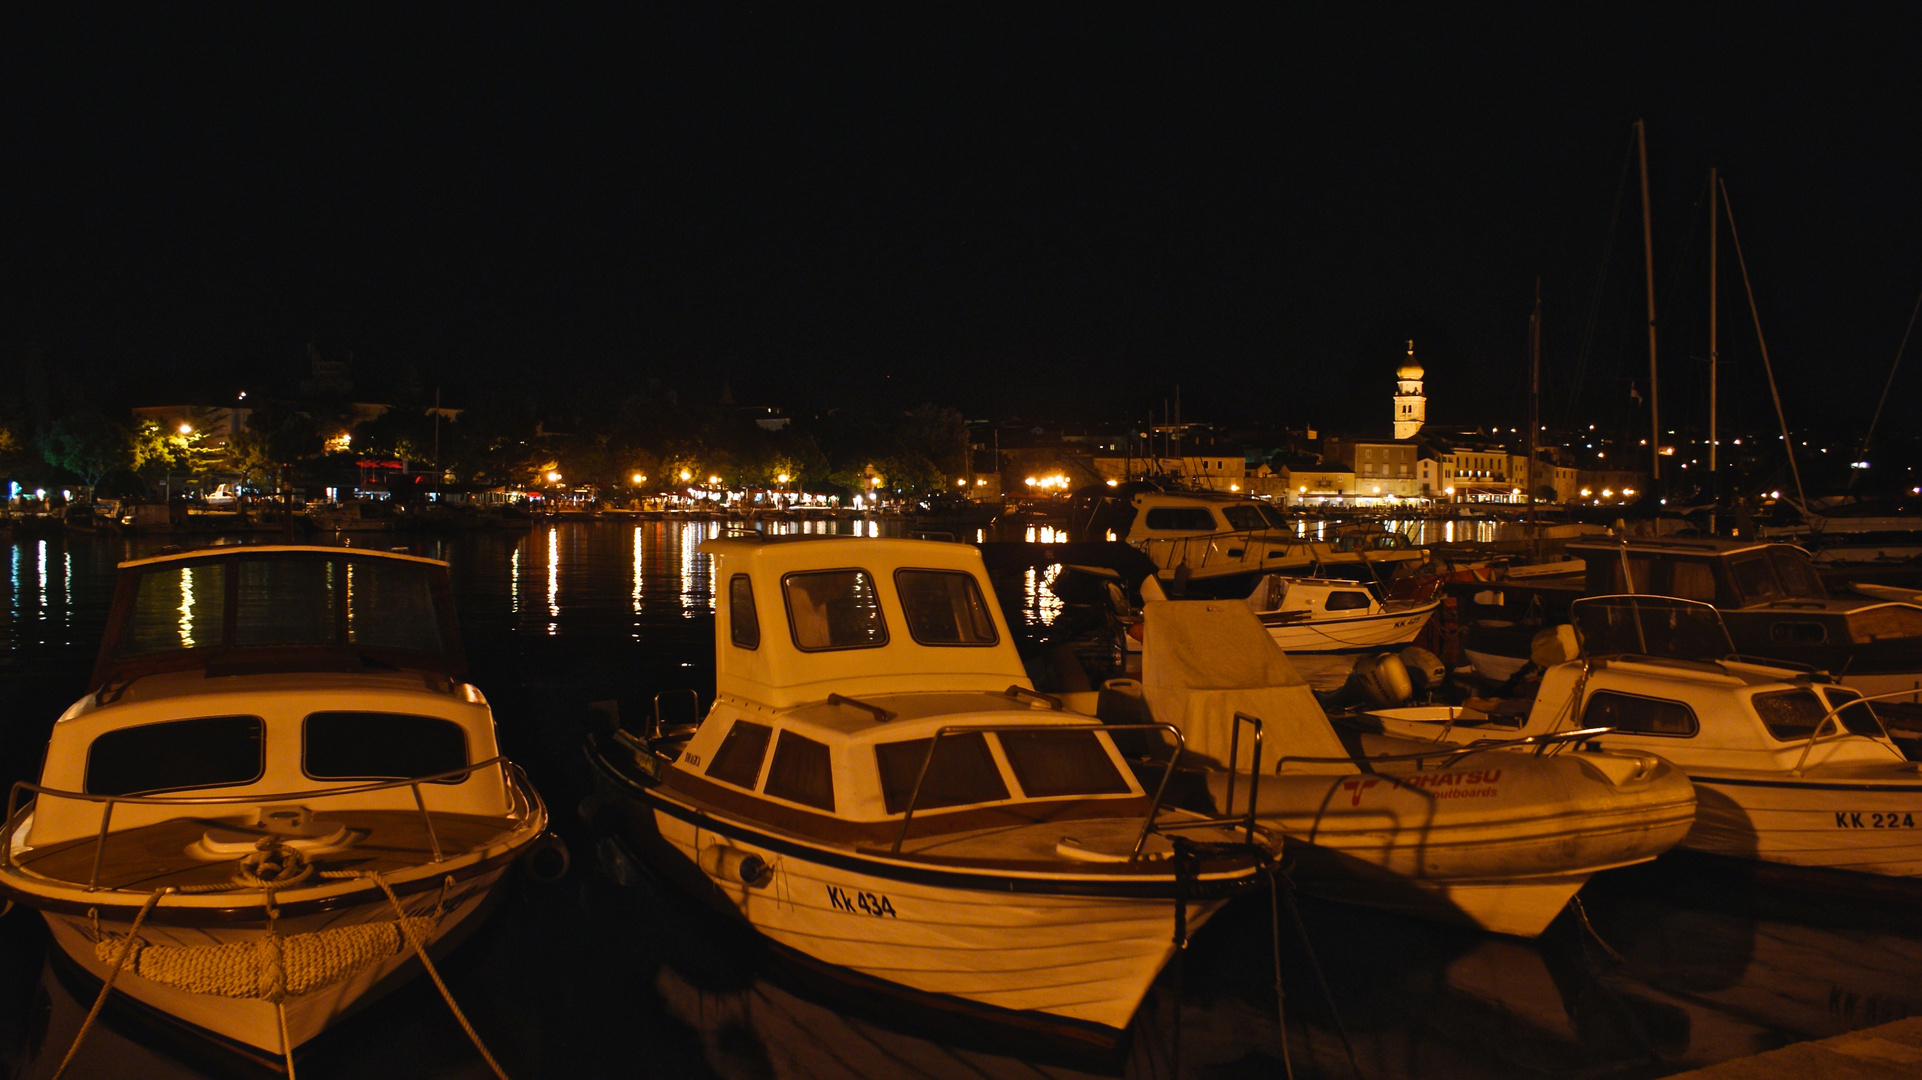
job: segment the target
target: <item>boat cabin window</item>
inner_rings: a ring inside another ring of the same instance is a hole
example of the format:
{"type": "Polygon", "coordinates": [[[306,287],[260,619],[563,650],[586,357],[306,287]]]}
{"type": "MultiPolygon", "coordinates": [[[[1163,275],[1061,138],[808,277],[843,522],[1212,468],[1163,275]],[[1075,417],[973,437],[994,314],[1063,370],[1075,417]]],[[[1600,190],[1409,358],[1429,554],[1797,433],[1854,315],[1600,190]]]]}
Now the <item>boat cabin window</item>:
{"type": "Polygon", "coordinates": [[[347,638],[350,644],[423,653],[442,653],[441,625],[434,600],[430,577],[416,564],[378,560],[350,560],[342,564],[346,575],[345,607],[347,638]]]}
{"type": "Polygon", "coordinates": [[[1652,592],[1651,572],[1655,561],[1647,555],[1624,555],[1618,552],[1600,556],[1588,563],[1593,568],[1598,560],[1604,564],[1607,581],[1591,591],[1622,594],[1652,592]]]}
{"type": "Polygon", "coordinates": [[[1263,531],[1271,526],[1255,504],[1225,506],[1221,511],[1232,529],[1239,531],[1263,531]]]}
{"type": "Polygon", "coordinates": [[[1582,727],[1612,727],[1623,733],[1687,737],[1695,735],[1700,727],[1690,706],[1681,702],[1606,691],[1598,691],[1591,695],[1583,710],[1582,727]]]}
{"type": "Polygon", "coordinates": [[[86,793],[109,795],[135,795],[249,784],[259,780],[264,772],[263,720],[257,716],[233,715],[168,721],[109,731],[96,737],[88,749],[84,786],[86,793]]]}
{"type": "Polygon", "coordinates": [[[1326,599],[1326,609],[1331,611],[1364,610],[1369,607],[1369,596],[1366,592],[1355,590],[1336,590],[1330,592],[1326,599]]]}
{"type": "Polygon", "coordinates": [[[134,608],[121,655],[132,657],[194,649],[232,647],[335,647],[343,644],[437,655],[447,652],[430,574],[419,564],[373,558],[324,558],[265,554],[208,565],[166,565],[142,569],[135,591],[134,608]]]}
{"type": "Polygon", "coordinates": [[[223,644],[226,576],[224,566],[171,566],[144,572],[138,581],[130,637],[123,649],[127,655],[138,656],[204,647],[216,647],[223,644]]]}
{"type": "Polygon", "coordinates": [[[1787,599],[1826,600],[1826,592],[1812,567],[1801,553],[1784,547],[1745,552],[1731,558],[1729,564],[1744,603],[1751,604],[1787,599]]]}
{"type": "MultiPolygon", "coordinates": [[[[1796,689],[1755,694],[1751,699],[1753,708],[1775,738],[1782,741],[1795,741],[1809,738],[1828,714],[1829,708],[1812,690],[1796,689]]],[[[1830,725],[1830,732],[1835,732],[1835,725],[1830,725]]]]}
{"type": "Polygon", "coordinates": [[[735,646],[751,650],[759,648],[760,632],[754,602],[751,581],[746,574],[735,574],[729,581],[729,620],[731,641],[735,646]]]}
{"type": "Polygon", "coordinates": [[[998,732],[997,737],[1024,794],[1030,798],[1078,795],[1129,794],[1130,787],[1114,765],[1101,740],[1091,731],[1061,730],[998,732]]]}
{"type": "Polygon", "coordinates": [[[1256,504],[1270,528],[1291,532],[1292,528],[1284,514],[1274,507],[1264,504],[1256,504]]]}
{"type": "Polygon", "coordinates": [[[928,769],[915,805],[917,812],[934,808],[1007,800],[1008,789],[981,732],[966,732],[941,737],[929,762],[930,738],[876,744],[875,748],[887,813],[904,813],[915,795],[915,786],[925,762],[928,769]]]}
{"type": "Polygon", "coordinates": [[[1786,546],[1778,546],[1769,548],[1770,560],[1789,597],[1800,599],[1827,599],[1827,592],[1810,560],[1804,553],[1786,546]]]}
{"type": "Polygon", "coordinates": [[[880,647],[889,640],[873,579],[865,570],[851,569],[787,574],[782,580],[792,637],[796,647],[806,652],[880,647]]]}
{"type": "Polygon", "coordinates": [[[707,776],[742,788],[752,789],[758,779],[772,731],[768,726],[743,720],[736,720],[705,770],[707,776]]]}
{"type": "Polygon", "coordinates": [[[1703,560],[1684,559],[1674,561],[1671,565],[1671,579],[1668,595],[1679,598],[1713,604],[1717,598],[1713,563],[1703,560]]]}
{"type": "Polygon", "coordinates": [[[1857,692],[1839,687],[1828,687],[1825,692],[1831,708],[1838,708],[1837,714],[1843,725],[1850,733],[1875,738],[1887,738],[1887,732],[1871,703],[1860,701],[1860,696],[1857,692]]]}
{"type": "Polygon", "coordinates": [[[1828,639],[1827,627],[1823,623],[1810,621],[1778,621],[1769,624],[1769,635],[1771,642],[1778,644],[1793,645],[1812,645],[1825,643],[1828,639]]]}
{"type": "Polygon", "coordinates": [[[824,744],[784,730],[779,737],[763,790],[765,794],[833,812],[835,804],[829,748],[824,744]]]}
{"type": "MultiPolygon", "coordinates": [[[[468,764],[466,735],[459,725],[443,718],[382,712],[339,711],[308,714],[302,726],[302,761],[305,774],[316,779],[410,779],[453,771],[468,764]]],[[[465,776],[448,777],[447,783],[461,783],[465,776]]]]}
{"type": "Polygon", "coordinates": [[[895,572],[895,584],[913,640],[924,645],[995,645],[998,635],[975,577],[968,572],[912,569],[900,569],[895,572]]]}
{"type": "Polygon", "coordinates": [[[1213,514],[1206,507],[1158,507],[1148,510],[1143,521],[1148,530],[1161,531],[1213,532],[1219,528],[1213,514]]]}

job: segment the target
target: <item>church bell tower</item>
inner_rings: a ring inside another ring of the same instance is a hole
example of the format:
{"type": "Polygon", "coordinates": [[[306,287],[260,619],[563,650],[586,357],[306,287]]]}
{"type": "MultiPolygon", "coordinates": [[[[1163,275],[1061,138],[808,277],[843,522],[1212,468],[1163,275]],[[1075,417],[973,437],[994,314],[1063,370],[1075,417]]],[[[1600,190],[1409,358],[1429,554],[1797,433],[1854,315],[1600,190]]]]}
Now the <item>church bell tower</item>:
{"type": "Polygon", "coordinates": [[[1423,393],[1424,370],[1415,359],[1413,343],[1410,339],[1405,361],[1397,370],[1397,393],[1395,397],[1394,436],[1397,440],[1412,439],[1425,424],[1425,397],[1423,393]]]}

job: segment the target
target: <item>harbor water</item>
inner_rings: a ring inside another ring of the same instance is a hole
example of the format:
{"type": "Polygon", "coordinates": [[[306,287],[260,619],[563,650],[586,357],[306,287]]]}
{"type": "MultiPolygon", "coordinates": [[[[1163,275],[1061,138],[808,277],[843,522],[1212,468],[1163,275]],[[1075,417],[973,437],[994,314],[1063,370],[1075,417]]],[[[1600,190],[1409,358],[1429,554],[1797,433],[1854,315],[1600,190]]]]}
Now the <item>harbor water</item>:
{"type": "MultiPolygon", "coordinates": [[[[504,751],[527,768],[574,857],[570,873],[550,883],[517,876],[491,921],[440,966],[450,991],[510,1077],[782,1078],[1080,1076],[1240,1078],[1261,1076],[1408,1078],[1661,1075],[1922,1013],[1922,914],[1912,899],[1846,897],[1755,882],[1737,868],[1678,856],[1597,877],[1539,941],[1499,938],[1263,890],[1235,900],[1194,939],[1145,1001],[1123,1053],[1095,1062],[1041,1052],[1011,1058],[994,1040],[833,996],[771,959],[748,933],[676,895],[577,820],[585,779],[580,743],[589,702],[615,702],[631,723],[658,704],[669,719],[687,716],[713,692],[712,578],[698,544],[723,527],[713,522],[596,521],[432,537],[364,533],[351,541],[449,560],[472,679],[494,705],[504,751]]],[[[34,778],[54,718],[85,690],[120,560],[154,552],[168,540],[85,536],[17,537],[0,548],[0,773],[8,783],[34,778]]],[[[307,1046],[298,1062],[303,1077],[479,1077],[491,1075],[429,980],[419,978],[307,1046]]],[[[91,989],[62,978],[36,913],[15,909],[0,919],[0,1078],[52,1076],[92,1004],[91,989]]],[[[166,1077],[233,1076],[237,1063],[109,1006],[68,1075],[166,1077]]],[[[1061,610],[1040,571],[1016,583],[1023,619],[1045,621],[1061,610]]],[[[1480,521],[1438,541],[1494,540],[1480,521]]],[[[880,530],[870,523],[833,522],[805,528],[880,530]]]]}

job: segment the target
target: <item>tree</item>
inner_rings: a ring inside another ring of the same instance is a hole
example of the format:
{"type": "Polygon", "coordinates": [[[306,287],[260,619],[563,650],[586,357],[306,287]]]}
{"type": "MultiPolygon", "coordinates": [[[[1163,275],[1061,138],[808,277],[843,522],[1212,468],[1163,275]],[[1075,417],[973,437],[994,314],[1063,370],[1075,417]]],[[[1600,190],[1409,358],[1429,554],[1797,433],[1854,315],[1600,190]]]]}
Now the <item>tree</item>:
{"type": "Polygon", "coordinates": [[[128,430],[91,411],[53,419],[35,441],[45,462],[77,475],[90,488],[105,472],[116,466],[130,464],[132,459],[132,439],[128,430]]]}

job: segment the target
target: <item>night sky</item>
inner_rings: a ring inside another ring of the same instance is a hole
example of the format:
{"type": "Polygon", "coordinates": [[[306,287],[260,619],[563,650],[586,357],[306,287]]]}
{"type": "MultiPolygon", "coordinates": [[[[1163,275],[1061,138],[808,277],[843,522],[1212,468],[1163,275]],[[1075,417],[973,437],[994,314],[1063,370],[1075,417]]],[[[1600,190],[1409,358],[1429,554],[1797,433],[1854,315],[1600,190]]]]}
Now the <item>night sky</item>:
{"type": "MultiPolygon", "coordinates": [[[[0,341],[41,350],[104,384],[167,398],[187,388],[293,385],[311,343],[353,359],[362,380],[410,367],[453,392],[506,381],[538,394],[608,398],[655,379],[704,395],[725,380],[737,399],[801,408],[935,400],[970,412],[1070,419],[1144,415],[1180,387],[1187,419],[1386,427],[1393,366],[1411,336],[1428,371],[1431,420],[1519,423],[1534,279],[1542,277],[1548,421],[1629,423],[1628,379],[1647,387],[1638,189],[1621,186],[1635,118],[1648,121],[1665,415],[1699,423],[1706,369],[1707,168],[1723,169],[1792,423],[1865,427],[1922,283],[1922,107],[1914,26],[1883,6],[1478,6],[959,4],[660,6],[597,18],[565,5],[435,7],[427,14],[297,5],[157,6],[114,15],[63,5],[6,17],[0,187],[0,341]]],[[[1725,231],[1722,338],[1732,422],[1772,425],[1749,317],[1725,231]]],[[[1911,357],[1891,401],[1922,389],[1911,357]]],[[[1915,426],[1893,405],[1885,432],[1915,426]]]]}

